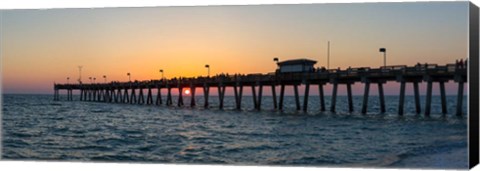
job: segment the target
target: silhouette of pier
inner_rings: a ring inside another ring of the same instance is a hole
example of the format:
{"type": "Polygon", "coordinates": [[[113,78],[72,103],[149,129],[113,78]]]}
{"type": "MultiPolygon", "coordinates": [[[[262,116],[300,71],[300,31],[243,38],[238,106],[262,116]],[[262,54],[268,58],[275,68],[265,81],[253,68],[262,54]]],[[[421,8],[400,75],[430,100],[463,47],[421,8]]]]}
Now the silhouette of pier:
{"type": "Polygon", "coordinates": [[[454,81],[458,86],[456,115],[462,116],[462,111],[464,91],[464,84],[467,80],[467,69],[465,65],[451,64],[444,65],[428,64],[418,64],[414,66],[399,65],[376,68],[363,67],[359,68],[320,70],[297,73],[283,73],[279,72],[266,74],[230,75],[220,75],[209,77],[181,78],[165,79],[144,81],[83,84],[54,84],[54,100],[60,100],[59,90],[67,90],[67,100],[73,101],[73,90],[80,91],[80,101],[88,101],[131,104],[162,105],[164,100],[166,106],[172,106],[172,91],[176,90],[179,92],[176,106],[184,106],[183,89],[190,88],[190,106],[196,106],[195,93],[197,89],[203,90],[204,107],[209,108],[209,98],[210,90],[215,88],[218,90],[219,108],[223,109],[226,88],[233,88],[236,109],[241,109],[243,92],[244,87],[251,87],[254,106],[257,110],[261,110],[263,87],[271,87],[274,109],[283,110],[285,89],[288,86],[292,86],[294,91],[296,110],[307,111],[310,85],[318,85],[320,111],[326,111],[323,86],[327,84],[333,84],[330,108],[330,112],[335,112],[338,86],[347,86],[348,108],[350,112],[354,111],[351,86],[356,83],[363,83],[364,89],[363,101],[361,112],[366,115],[368,106],[369,90],[372,84],[378,86],[380,109],[381,114],[385,112],[385,102],[383,86],[386,82],[396,82],[400,83],[398,110],[398,115],[404,115],[405,90],[407,83],[411,83],[414,89],[416,114],[421,114],[419,83],[423,82],[427,83],[426,97],[424,115],[429,116],[431,112],[432,94],[433,83],[439,83],[442,113],[447,115],[447,107],[444,83],[454,81]],[[303,107],[300,103],[298,86],[305,85],[303,107]],[[168,91],[165,100],[161,93],[162,88],[168,91]],[[276,86],[280,87],[279,98],[277,103],[276,86]],[[155,101],[151,89],[157,89],[155,101]],[[143,95],[146,89],[147,94],[143,95]]]}

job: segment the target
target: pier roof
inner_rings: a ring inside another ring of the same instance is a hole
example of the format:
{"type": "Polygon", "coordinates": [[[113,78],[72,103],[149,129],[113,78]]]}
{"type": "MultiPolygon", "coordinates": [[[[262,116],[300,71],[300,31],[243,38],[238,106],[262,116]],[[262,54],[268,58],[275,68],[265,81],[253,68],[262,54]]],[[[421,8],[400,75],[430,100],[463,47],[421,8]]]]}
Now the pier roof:
{"type": "Polygon", "coordinates": [[[304,58],[300,58],[302,59],[296,59],[288,60],[280,62],[278,62],[279,67],[280,66],[287,65],[304,64],[310,64],[312,65],[317,63],[317,61],[304,58]]]}

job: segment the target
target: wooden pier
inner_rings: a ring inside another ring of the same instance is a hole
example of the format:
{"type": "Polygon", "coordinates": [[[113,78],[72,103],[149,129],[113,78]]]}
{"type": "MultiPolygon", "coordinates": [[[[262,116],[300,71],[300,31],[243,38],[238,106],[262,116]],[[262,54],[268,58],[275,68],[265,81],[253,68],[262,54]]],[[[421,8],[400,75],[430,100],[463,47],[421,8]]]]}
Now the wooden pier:
{"type": "Polygon", "coordinates": [[[171,92],[176,89],[179,93],[176,106],[184,106],[183,93],[183,88],[190,88],[190,106],[196,106],[195,93],[197,88],[202,89],[204,94],[204,107],[209,108],[209,94],[212,87],[218,89],[219,109],[223,108],[226,88],[232,88],[235,96],[235,103],[236,109],[241,109],[242,96],[244,87],[251,87],[254,106],[257,110],[261,110],[263,87],[270,86],[272,91],[273,105],[275,109],[282,110],[286,86],[292,86],[294,91],[296,109],[307,112],[310,86],[317,85],[319,89],[320,110],[325,112],[325,104],[323,86],[327,84],[333,84],[330,111],[335,113],[338,86],[347,86],[348,108],[350,112],[354,111],[351,86],[356,83],[363,83],[364,87],[363,103],[361,113],[367,114],[370,84],[378,86],[380,106],[380,112],[385,113],[385,102],[383,86],[386,82],[393,81],[400,83],[398,110],[399,116],[404,114],[405,88],[409,82],[414,88],[416,114],[421,114],[419,87],[418,83],[427,82],[427,88],[424,115],[429,116],[431,112],[432,92],[433,83],[439,83],[442,113],[447,115],[447,107],[444,83],[454,80],[458,85],[456,115],[462,116],[463,93],[464,85],[467,80],[467,68],[456,64],[449,64],[441,66],[433,64],[419,64],[415,66],[408,66],[402,65],[377,68],[350,68],[343,70],[319,70],[301,73],[279,73],[238,75],[222,75],[210,77],[181,78],[128,82],[119,82],[84,84],[54,84],[54,100],[59,100],[59,90],[67,90],[67,100],[73,101],[73,90],[80,90],[80,101],[90,101],[114,103],[157,105],[163,105],[161,90],[166,88],[167,92],[165,105],[169,106],[173,105],[171,92]],[[298,85],[305,85],[303,108],[300,103],[298,85]],[[279,98],[277,103],[276,86],[280,86],[279,98]],[[152,89],[157,89],[155,104],[152,93],[152,89]],[[143,91],[147,89],[146,100],[143,91]]]}

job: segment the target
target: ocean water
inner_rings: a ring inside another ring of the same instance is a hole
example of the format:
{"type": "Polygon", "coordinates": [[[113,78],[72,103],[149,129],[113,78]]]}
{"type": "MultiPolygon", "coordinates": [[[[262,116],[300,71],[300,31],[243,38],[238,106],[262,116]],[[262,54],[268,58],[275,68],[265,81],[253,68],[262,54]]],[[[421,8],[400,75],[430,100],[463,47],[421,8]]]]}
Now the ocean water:
{"type": "MultiPolygon", "coordinates": [[[[467,154],[467,118],[455,116],[456,96],[447,96],[448,114],[444,117],[441,113],[440,98],[433,97],[431,118],[414,114],[414,102],[411,96],[406,97],[405,116],[397,116],[398,96],[386,96],[387,113],[379,114],[378,97],[371,96],[367,115],[360,114],[362,96],[354,96],[354,104],[355,112],[349,113],[346,96],[338,96],[336,113],[320,112],[318,96],[309,97],[309,112],[295,111],[294,97],[286,97],[284,111],[273,110],[272,100],[269,96],[263,98],[261,111],[253,110],[252,98],[245,95],[242,99],[242,111],[235,110],[234,97],[226,96],[224,110],[218,109],[218,97],[210,97],[211,109],[203,109],[203,97],[198,97],[197,107],[189,108],[189,97],[184,98],[186,107],[175,107],[104,103],[98,102],[65,101],[66,97],[61,97],[62,101],[53,101],[52,95],[3,95],[2,114],[2,158],[8,160],[52,160],[75,161],[179,163],[249,165],[285,165],[351,167],[378,167],[449,168],[466,169],[468,165],[467,154]]],[[[330,97],[326,97],[326,108],[329,109],[330,97]]],[[[466,97],[463,109],[466,113],[466,97]]],[[[422,111],[425,100],[422,96],[422,111]]],[[[78,100],[78,96],[73,97],[78,100]]]]}

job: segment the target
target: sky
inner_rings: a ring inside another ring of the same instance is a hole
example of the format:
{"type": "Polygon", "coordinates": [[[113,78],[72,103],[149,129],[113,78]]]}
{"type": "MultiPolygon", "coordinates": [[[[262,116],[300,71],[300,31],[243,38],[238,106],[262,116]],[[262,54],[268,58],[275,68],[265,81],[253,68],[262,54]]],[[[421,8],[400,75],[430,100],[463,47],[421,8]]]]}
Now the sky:
{"type": "MultiPolygon", "coordinates": [[[[78,66],[82,66],[82,81],[88,83],[88,77],[96,77],[98,82],[103,82],[103,75],[107,75],[107,81],[128,81],[127,72],[131,73],[132,80],[147,80],[161,78],[159,70],[163,69],[166,78],[205,76],[207,72],[205,64],[210,65],[212,75],[223,73],[264,73],[273,72],[276,66],[272,59],[277,56],[281,60],[304,58],[318,60],[317,67],[326,66],[327,60],[327,42],[330,41],[330,68],[365,67],[378,67],[383,65],[383,55],[377,51],[379,47],[387,47],[387,65],[414,65],[418,62],[443,64],[454,63],[456,59],[467,58],[468,38],[468,2],[418,2],[416,3],[372,3],[284,5],[176,7],[114,8],[26,10],[4,10],[0,11],[2,88],[3,93],[31,93],[36,94],[53,93],[53,83],[66,83],[69,76],[72,83],[79,78],[78,66]]],[[[386,94],[398,94],[398,83],[389,83],[385,88],[386,94]]],[[[447,94],[455,94],[457,84],[447,83],[447,94]]],[[[354,84],[354,94],[362,94],[363,88],[361,84],[354,84]]],[[[410,86],[407,86],[407,94],[411,93],[410,86]]],[[[377,93],[372,86],[371,94],[377,93]]],[[[426,85],[421,85],[422,92],[426,85]]]]}

